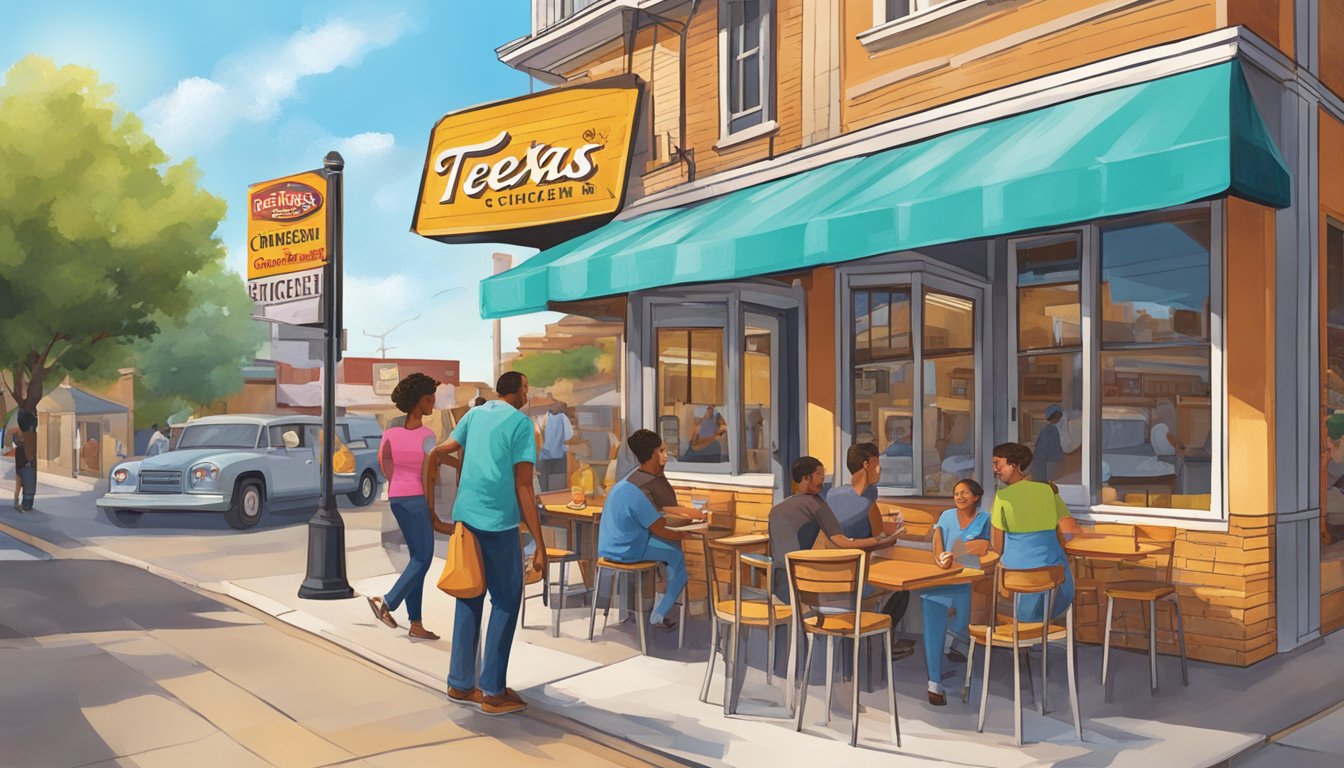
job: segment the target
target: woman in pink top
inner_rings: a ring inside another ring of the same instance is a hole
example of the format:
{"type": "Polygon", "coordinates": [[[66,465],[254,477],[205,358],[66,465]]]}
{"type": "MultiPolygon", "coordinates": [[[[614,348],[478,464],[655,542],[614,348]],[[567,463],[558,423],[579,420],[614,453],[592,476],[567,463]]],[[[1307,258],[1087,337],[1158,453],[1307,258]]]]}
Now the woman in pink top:
{"type": "Polygon", "coordinates": [[[424,480],[425,457],[436,443],[435,433],[423,424],[423,418],[433,412],[438,381],[421,373],[413,373],[399,383],[391,397],[397,408],[407,414],[404,427],[395,427],[384,431],[378,455],[380,466],[389,483],[389,502],[409,550],[410,562],[386,596],[366,598],[376,617],[389,627],[397,628],[392,612],[405,602],[410,625],[409,636],[416,638],[436,640],[439,636],[423,627],[421,620],[423,584],[432,562],[435,530],[450,532],[452,527],[438,520],[430,510],[426,495],[433,488],[426,488],[424,480]]]}

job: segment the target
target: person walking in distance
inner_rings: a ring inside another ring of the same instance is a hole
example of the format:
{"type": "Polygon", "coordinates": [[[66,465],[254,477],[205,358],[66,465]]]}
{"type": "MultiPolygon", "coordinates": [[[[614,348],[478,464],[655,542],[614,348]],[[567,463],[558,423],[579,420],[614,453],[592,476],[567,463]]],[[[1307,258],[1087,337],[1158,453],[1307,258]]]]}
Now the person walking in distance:
{"type": "Polygon", "coordinates": [[[15,456],[16,460],[17,482],[22,484],[21,509],[30,512],[34,507],[37,481],[37,434],[38,420],[35,414],[25,409],[20,409],[17,416],[17,424],[19,432],[15,456]]]}
{"type": "Polygon", "coordinates": [[[534,568],[545,572],[546,558],[533,484],[537,454],[532,423],[522,411],[529,399],[527,377],[514,371],[504,373],[495,385],[499,399],[471,409],[453,431],[450,438],[435,448],[431,463],[445,455],[463,449],[461,476],[454,506],[454,524],[465,525],[479,542],[486,586],[492,609],[485,640],[482,669],[477,681],[475,668],[485,597],[457,598],[447,694],[455,702],[480,707],[486,715],[502,715],[524,710],[528,704],[506,684],[508,665],[521,602],[523,583],[520,523],[525,524],[538,545],[534,554],[534,568]]]}
{"type": "Polygon", "coordinates": [[[426,496],[434,490],[423,483],[425,459],[434,446],[435,435],[422,421],[433,412],[438,381],[421,373],[412,373],[398,384],[390,396],[396,407],[406,415],[404,426],[390,428],[384,432],[378,455],[379,465],[388,481],[390,506],[409,550],[410,561],[389,592],[383,597],[366,597],[375,617],[392,629],[398,626],[392,612],[405,603],[410,626],[408,634],[416,639],[437,640],[439,636],[422,625],[423,584],[433,559],[434,531],[451,532],[451,528],[434,516],[426,496]]]}

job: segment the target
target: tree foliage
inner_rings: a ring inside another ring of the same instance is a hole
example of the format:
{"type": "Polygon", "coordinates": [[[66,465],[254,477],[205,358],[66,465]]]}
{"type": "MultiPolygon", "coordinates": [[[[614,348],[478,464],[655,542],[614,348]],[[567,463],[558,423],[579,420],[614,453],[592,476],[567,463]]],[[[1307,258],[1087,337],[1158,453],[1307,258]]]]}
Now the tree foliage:
{"type": "Polygon", "coordinates": [[[185,314],[175,318],[159,312],[153,318],[160,330],[153,338],[135,343],[132,363],[139,372],[136,384],[136,424],[165,423],[168,415],[189,406],[206,405],[240,391],[243,385],[242,368],[252,361],[260,344],[265,340],[265,331],[250,318],[252,306],[241,277],[215,262],[200,272],[187,276],[180,289],[192,298],[185,314]]]}
{"type": "Polygon", "coordinates": [[[535,387],[549,387],[561,379],[580,380],[593,376],[598,372],[598,359],[603,354],[599,346],[584,346],[576,349],[554,352],[539,352],[525,355],[513,362],[512,369],[527,376],[529,385],[535,387]]]}
{"type": "Polygon", "coordinates": [[[194,291],[181,289],[188,275],[200,274],[205,281],[223,257],[223,246],[214,234],[225,212],[225,202],[199,188],[200,172],[191,160],[174,165],[144,131],[141,121],[112,102],[113,89],[85,67],[58,66],[43,57],[27,56],[11,67],[0,87],[0,291],[0,368],[13,400],[30,410],[66,373],[95,373],[125,358],[134,344],[154,337],[165,318],[189,317],[194,291]]]}

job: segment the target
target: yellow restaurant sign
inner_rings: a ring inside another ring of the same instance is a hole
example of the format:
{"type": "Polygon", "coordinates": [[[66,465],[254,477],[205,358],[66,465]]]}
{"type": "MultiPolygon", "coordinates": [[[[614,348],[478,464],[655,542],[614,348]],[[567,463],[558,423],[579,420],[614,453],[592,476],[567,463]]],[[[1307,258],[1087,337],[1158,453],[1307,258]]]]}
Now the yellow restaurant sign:
{"type": "Polygon", "coordinates": [[[411,231],[447,242],[497,242],[549,246],[606,222],[622,208],[642,87],[634,76],[620,76],[481,106],[446,115],[435,125],[430,141],[411,231]]]}
{"type": "Polygon", "coordinates": [[[327,181],[320,173],[310,171],[256,184],[249,186],[248,205],[248,280],[317,268],[325,264],[327,252],[325,207],[327,194],[327,181]]]}

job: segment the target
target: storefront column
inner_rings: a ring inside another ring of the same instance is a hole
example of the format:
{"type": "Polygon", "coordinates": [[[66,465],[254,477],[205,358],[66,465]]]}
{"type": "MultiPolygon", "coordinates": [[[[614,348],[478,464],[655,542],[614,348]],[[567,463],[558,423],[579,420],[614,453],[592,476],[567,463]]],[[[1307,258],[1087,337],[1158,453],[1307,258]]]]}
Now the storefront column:
{"type": "Polygon", "coordinates": [[[806,327],[801,346],[807,349],[806,417],[807,433],[803,438],[804,453],[821,460],[838,479],[844,476],[837,449],[839,437],[837,390],[840,359],[840,345],[850,343],[840,337],[844,325],[837,320],[836,268],[822,267],[815,270],[802,281],[806,304],[806,327]]]}
{"type": "Polygon", "coordinates": [[[1274,533],[1277,650],[1285,652],[1320,636],[1320,449],[1318,435],[1321,428],[1319,383],[1320,357],[1319,300],[1315,291],[1302,291],[1301,286],[1321,286],[1316,239],[1316,129],[1314,100],[1289,81],[1283,92],[1280,145],[1294,181],[1292,206],[1278,211],[1275,223],[1277,310],[1273,318],[1279,343],[1275,359],[1277,444],[1276,513],[1274,533]]]}

